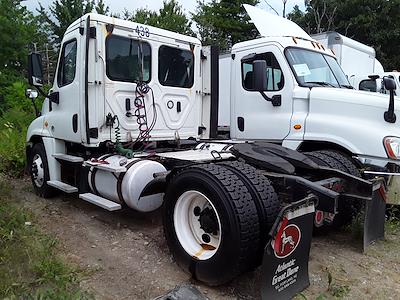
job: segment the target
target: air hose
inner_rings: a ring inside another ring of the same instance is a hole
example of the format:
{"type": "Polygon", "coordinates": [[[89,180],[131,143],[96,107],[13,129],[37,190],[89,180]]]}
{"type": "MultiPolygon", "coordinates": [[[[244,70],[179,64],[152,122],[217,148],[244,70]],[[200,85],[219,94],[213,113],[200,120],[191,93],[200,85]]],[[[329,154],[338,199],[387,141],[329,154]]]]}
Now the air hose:
{"type": "Polygon", "coordinates": [[[116,148],[117,153],[128,158],[132,158],[133,156],[133,151],[129,149],[125,149],[121,143],[121,138],[120,125],[119,121],[118,116],[115,115],[114,118],[114,122],[117,121],[117,125],[115,128],[116,147],[115,150],[116,148]]]}

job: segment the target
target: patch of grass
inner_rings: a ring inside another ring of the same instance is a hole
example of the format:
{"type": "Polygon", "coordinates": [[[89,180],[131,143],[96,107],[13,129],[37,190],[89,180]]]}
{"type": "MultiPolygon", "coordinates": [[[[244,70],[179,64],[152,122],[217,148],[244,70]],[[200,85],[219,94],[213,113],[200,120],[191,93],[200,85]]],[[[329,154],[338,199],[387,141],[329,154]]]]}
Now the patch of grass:
{"type": "Polygon", "coordinates": [[[385,231],[389,234],[398,234],[400,231],[400,219],[398,216],[400,215],[399,208],[396,206],[394,206],[391,211],[391,215],[385,224],[385,231]]]}
{"type": "Polygon", "coordinates": [[[91,295],[81,290],[79,286],[79,281],[82,271],[68,265],[56,255],[57,240],[41,232],[35,225],[35,218],[30,212],[18,207],[9,201],[10,190],[4,178],[0,176],[0,299],[93,299],[91,295]]]}
{"type": "MultiPolygon", "coordinates": [[[[345,297],[349,294],[350,290],[350,288],[348,285],[340,284],[334,280],[332,274],[328,268],[324,269],[327,273],[328,279],[328,285],[327,292],[332,296],[335,298],[341,299],[345,297]]],[[[319,299],[325,299],[326,295],[322,294],[318,296],[322,297],[319,299]]]]}

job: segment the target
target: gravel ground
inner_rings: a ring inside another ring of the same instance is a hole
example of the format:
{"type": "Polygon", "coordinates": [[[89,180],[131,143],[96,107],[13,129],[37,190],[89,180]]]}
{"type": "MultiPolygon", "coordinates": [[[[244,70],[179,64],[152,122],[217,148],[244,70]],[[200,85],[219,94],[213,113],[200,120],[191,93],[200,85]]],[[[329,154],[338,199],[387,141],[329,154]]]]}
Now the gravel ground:
{"type": "MultiPolygon", "coordinates": [[[[38,217],[38,221],[43,230],[57,237],[60,242],[60,253],[69,262],[88,270],[87,274],[81,282],[82,287],[92,292],[97,299],[152,299],[167,292],[180,284],[189,283],[194,285],[210,299],[259,299],[261,280],[260,270],[244,274],[227,285],[219,287],[208,287],[192,279],[175,264],[169,252],[163,235],[160,212],[143,214],[128,210],[109,212],[71,196],[63,195],[53,199],[43,199],[35,196],[28,179],[14,181],[15,200],[33,211],[38,217]]],[[[365,254],[360,253],[357,241],[347,232],[332,233],[327,236],[314,237],[310,257],[310,287],[296,298],[301,299],[335,299],[339,298],[350,299],[400,299],[400,262],[399,241],[400,231],[392,229],[386,236],[385,240],[370,247],[365,254]]]]}

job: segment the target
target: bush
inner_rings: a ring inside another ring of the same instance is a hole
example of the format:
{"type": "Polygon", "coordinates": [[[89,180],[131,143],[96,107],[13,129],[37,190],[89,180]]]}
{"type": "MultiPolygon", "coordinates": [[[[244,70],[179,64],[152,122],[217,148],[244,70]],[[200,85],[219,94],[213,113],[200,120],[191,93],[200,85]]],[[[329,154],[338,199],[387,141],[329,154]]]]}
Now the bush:
{"type": "Polygon", "coordinates": [[[5,112],[0,118],[0,172],[2,172],[12,176],[19,176],[23,175],[25,165],[26,165],[25,149],[27,128],[34,117],[32,114],[14,108],[5,112]]]}
{"type": "Polygon", "coordinates": [[[4,88],[2,92],[3,100],[1,104],[2,109],[0,113],[0,172],[13,176],[19,176],[23,175],[25,164],[26,166],[25,148],[25,144],[27,129],[30,123],[35,118],[33,106],[30,99],[25,96],[25,91],[27,87],[26,83],[22,81],[16,81],[4,88]]]}

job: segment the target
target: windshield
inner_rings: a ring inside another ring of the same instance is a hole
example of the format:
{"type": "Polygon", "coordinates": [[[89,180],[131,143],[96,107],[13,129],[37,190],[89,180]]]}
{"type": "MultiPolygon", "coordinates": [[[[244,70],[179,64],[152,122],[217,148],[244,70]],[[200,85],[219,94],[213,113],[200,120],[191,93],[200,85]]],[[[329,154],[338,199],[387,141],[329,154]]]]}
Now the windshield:
{"type": "Polygon", "coordinates": [[[350,85],[345,75],[335,59],[333,57],[318,52],[297,48],[288,48],[286,52],[286,56],[296,76],[299,85],[310,87],[319,86],[342,87],[350,88],[350,85]]]}

